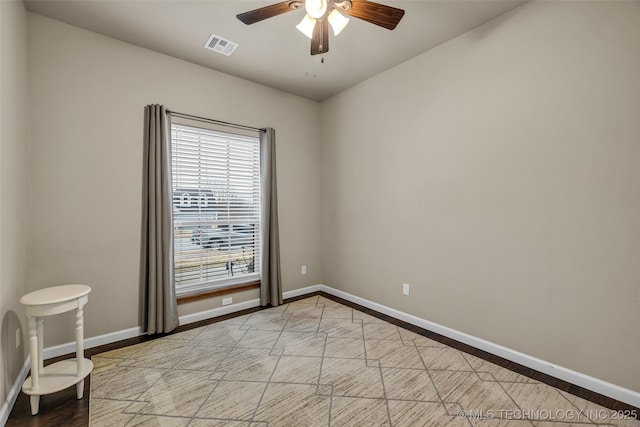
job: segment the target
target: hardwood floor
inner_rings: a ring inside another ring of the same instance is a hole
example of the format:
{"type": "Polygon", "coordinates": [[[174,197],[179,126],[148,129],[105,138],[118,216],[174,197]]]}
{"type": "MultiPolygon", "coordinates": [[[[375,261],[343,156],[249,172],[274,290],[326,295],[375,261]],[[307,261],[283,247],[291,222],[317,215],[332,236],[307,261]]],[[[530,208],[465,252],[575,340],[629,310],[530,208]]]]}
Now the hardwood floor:
{"type": "Polygon", "coordinates": [[[84,399],[77,400],[75,394],[75,387],[71,387],[57,393],[41,397],[40,402],[40,415],[32,416],[30,410],[29,397],[21,392],[11,413],[6,426],[26,426],[39,427],[62,426],[73,426],[84,427],[88,425],[89,403],[89,377],[85,381],[84,399]]]}
{"type": "MultiPolygon", "coordinates": [[[[83,399],[77,401],[75,387],[70,387],[62,391],[41,397],[39,413],[35,416],[31,415],[29,396],[21,392],[18,397],[6,424],[7,427],[17,426],[34,427],[49,427],[54,426],[77,427],[87,427],[89,422],[89,408],[90,376],[85,379],[83,399]]],[[[90,358],[97,354],[165,336],[168,334],[161,334],[153,337],[141,336],[85,350],[85,357],[90,358]]],[[[178,327],[173,333],[177,333],[253,312],[261,310],[261,308],[254,308],[235,313],[178,327]]],[[[75,354],[68,354],[45,361],[45,366],[58,361],[75,357],[75,354]]]]}
{"type": "MultiPolygon", "coordinates": [[[[552,386],[561,390],[611,409],[631,411],[635,411],[636,418],[640,412],[637,408],[582,388],[469,346],[369,309],[322,292],[318,292],[286,300],[285,304],[315,295],[319,295],[336,301],[342,304],[401,327],[464,352],[552,386]]],[[[75,399],[75,387],[71,387],[63,391],[42,397],[40,403],[40,413],[36,416],[32,416],[30,410],[29,397],[21,392],[7,422],[6,426],[87,426],[89,418],[89,407],[90,377],[85,380],[85,387],[84,398],[80,400],[75,399]]],[[[128,346],[161,337],[152,337],[142,336],[98,347],[85,350],[85,356],[89,358],[97,354],[107,351],[128,346]]],[[[254,308],[239,312],[179,327],[174,333],[181,332],[231,318],[258,311],[262,308],[254,308]]],[[[46,364],[52,363],[76,355],[71,354],[48,360],[46,364]]]]}

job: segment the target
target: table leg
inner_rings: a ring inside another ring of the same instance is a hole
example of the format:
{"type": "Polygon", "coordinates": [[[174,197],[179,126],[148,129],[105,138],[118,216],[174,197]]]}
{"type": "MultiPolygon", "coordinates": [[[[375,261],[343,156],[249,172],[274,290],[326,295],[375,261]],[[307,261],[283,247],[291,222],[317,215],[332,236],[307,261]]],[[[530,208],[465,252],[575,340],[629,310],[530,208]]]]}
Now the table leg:
{"type": "Polygon", "coordinates": [[[76,385],[76,391],[77,399],[79,400],[83,398],[84,386],[84,379],[83,379],[78,383],[76,385]]]}
{"type": "Polygon", "coordinates": [[[40,395],[31,395],[30,398],[31,411],[32,415],[36,415],[39,411],[39,405],[40,395]]]}
{"type": "Polygon", "coordinates": [[[43,356],[43,317],[36,317],[37,332],[38,342],[38,359],[39,373],[42,374],[44,373],[43,356]]]}
{"type": "MultiPolygon", "coordinates": [[[[38,346],[37,325],[37,321],[35,317],[29,317],[29,340],[31,361],[31,392],[38,392],[39,388],[39,369],[38,346]]],[[[33,415],[37,414],[39,410],[39,395],[31,395],[31,400],[30,398],[32,416],[33,415]]]]}
{"type": "MultiPolygon", "coordinates": [[[[82,307],[79,307],[76,314],[75,332],[76,346],[77,371],[77,375],[81,377],[83,370],[84,357],[83,338],[83,311],[82,307]]],[[[84,380],[83,380],[76,384],[77,399],[82,399],[83,395],[84,385],[84,380]]]]}

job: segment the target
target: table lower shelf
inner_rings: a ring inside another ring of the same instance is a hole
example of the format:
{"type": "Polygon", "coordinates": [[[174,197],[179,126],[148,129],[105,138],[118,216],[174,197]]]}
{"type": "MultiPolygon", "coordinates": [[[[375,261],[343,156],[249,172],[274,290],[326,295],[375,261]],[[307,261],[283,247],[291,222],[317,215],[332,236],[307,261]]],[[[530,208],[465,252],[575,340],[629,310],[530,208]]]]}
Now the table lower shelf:
{"type": "Polygon", "coordinates": [[[32,378],[30,375],[25,381],[22,388],[23,392],[29,395],[41,395],[53,393],[59,391],[76,384],[84,379],[93,370],[93,364],[91,360],[85,358],[83,361],[83,371],[77,376],[77,362],[75,358],[61,361],[44,367],[44,371],[39,374],[39,388],[36,390],[32,390],[32,378]]]}

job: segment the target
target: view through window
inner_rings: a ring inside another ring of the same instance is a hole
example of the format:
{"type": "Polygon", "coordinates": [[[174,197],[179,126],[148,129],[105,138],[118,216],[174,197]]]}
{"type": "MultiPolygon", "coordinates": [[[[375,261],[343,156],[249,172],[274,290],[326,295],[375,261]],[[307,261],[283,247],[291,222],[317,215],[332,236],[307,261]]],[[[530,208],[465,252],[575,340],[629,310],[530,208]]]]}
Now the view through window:
{"type": "Polygon", "coordinates": [[[257,136],[246,136],[179,124],[172,124],[171,131],[175,283],[177,296],[182,296],[231,285],[259,280],[260,194],[260,160],[259,141],[257,136]]]}

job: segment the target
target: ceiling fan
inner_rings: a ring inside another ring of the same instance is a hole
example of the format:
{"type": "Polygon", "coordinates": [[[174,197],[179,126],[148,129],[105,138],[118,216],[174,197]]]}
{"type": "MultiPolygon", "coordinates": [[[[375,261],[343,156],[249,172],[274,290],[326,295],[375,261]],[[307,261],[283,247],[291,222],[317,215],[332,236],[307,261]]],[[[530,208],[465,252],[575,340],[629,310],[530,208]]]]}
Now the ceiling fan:
{"type": "Polygon", "coordinates": [[[404,10],[380,4],[366,0],[287,0],[237,15],[238,19],[248,25],[294,10],[305,7],[307,13],[297,28],[311,39],[311,55],[323,54],[329,51],[329,24],[333,28],[335,36],[344,28],[349,20],[342,13],[391,30],[395,28],[405,13],[404,10]]]}

